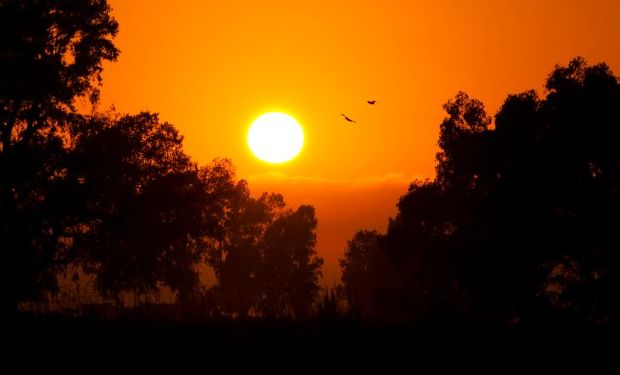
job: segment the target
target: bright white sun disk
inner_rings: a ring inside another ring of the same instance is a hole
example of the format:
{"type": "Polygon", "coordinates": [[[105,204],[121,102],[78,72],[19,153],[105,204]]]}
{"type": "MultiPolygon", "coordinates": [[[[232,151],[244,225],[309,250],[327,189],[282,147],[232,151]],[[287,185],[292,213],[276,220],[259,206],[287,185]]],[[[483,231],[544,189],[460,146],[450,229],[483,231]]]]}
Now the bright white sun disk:
{"type": "Polygon", "coordinates": [[[300,151],[303,145],[304,139],[303,130],[297,121],[292,117],[286,114],[278,112],[270,112],[262,115],[253,122],[249,130],[247,139],[250,150],[260,159],[272,163],[281,163],[289,160],[295,157],[300,151]]]}

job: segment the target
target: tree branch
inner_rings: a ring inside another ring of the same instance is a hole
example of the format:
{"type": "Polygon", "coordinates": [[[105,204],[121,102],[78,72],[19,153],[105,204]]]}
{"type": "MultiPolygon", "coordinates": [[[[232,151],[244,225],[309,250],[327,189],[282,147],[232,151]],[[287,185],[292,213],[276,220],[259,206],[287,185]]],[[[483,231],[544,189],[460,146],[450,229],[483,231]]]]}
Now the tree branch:
{"type": "Polygon", "coordinates": [[[31,107],[29,112],[28,123],[24,132],[22,138],[20,142],[22,144],[27,144],[38,128],[40,128],[40,124],[35,124],[35,119],[36,113],[35,109],[38,105],[33,103],[31,107]]]}
{"type": "Polygon", "coordinates": [[[23,101],[19,99],[16,103],[11,113],[8,118],[5,126],[2,133],[2,151],[6,153],[10,149],[11,145],[11,138],[13,129],[17,120],[17,116],[21,108],[23,101]]]}

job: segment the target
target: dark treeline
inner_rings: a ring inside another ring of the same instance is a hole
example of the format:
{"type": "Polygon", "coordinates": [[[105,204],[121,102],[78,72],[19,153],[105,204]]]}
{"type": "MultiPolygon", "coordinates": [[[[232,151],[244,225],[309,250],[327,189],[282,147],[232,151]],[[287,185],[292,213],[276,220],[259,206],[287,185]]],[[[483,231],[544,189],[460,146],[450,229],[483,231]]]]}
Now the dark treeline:
{"type": "Polygon", "coordinates": [[[59,277],[70,272],[77,282],[86,277],[93,279],[93,287],[104,299],[121,305],[123,293],[156,294],[166,287],[179,304],[209,305],[209,311],[233,316],[304,317],[310,314],[319,289],[318,283],[322,261],[315,252],[317,220],[312,206],[302,206],[295,210],[288,209],[281,194],[265,194],[257,198],[252,197],[246,182],[235,178],[233,166],[226,160],[217,160],[204,167],[192,162],[182,149],[182,138],[172,124],[160,122],[156,114],[123,115],[113,112],[84,114],[76,109],[76,103],[88,103],[96,109],[103,62],[116,60],[119,52],[112,42],[118,28],[106,0],[1,0],[0,7],[0,296],[3,314],[16,314],[21,302],[41,300],[46,294],[59,291],[59,277]],[[217,283],[208,289],[200,280],[200,269],[207,266],[216,271],[217,283]]]}
{"type": "Polygon", "coordinates": [[[432,321],[509,326],[538,326],[546,324],[609,325],[618,317],[618,253],[620,246],[620,124],[617,111],[620,107],[620,85],[606,64],[590,65],[578,57],[566,66],[557,66],[546,79],[544,98],[531,91],[509,95],[493,119],[486,113],[483,103],[461,92],[443,106],[447,116],[440,125],[439,146],[435,180],[413,182],[398,203],[398,215],[389,222],[387,234],[361,230],[349,241],[342,264],[345,295],[352,312],[366,318],[399,322],[432,321]]]}
{"type": "Polygon", "coordinates": [[[620,125],[616,112],[620,105],[620,86],[606,64],[589,65],[580,57],[551,71],[543,98],[533,91],[509,96],[492,121],[481,102],[462,92],[443,106],[448,115],[441,124],[436,179],[414,182],[398,203],[398,212],[385,233],[358,231],[348,243],[342,263],[342,284],[319,299],[322,259],[315,254],[317,220],[312,205],[288,209],[282,196],[274,193],[253,197],[245,180],[237,180],[232,163],[222,158],[202,167],[191,160],[182,148],[182,139],[175,127],[149,112],[134,115],[96,111],[103,63],[116,60],[119,53],[112,40],[119,29],[105,0],[0,0],[0,301],[2,314],[15,315],[27,301],[38,301],[60,289],[59,277],[68,275],[78,282],[87,277],[103,300],[122,305],[123,294],[154,295],[169,290],[176,303],[207,318],[217,316],[305,319],[318,312],[325,320],[353,328],[358,320],[412,325],[431,322],[510,327],[577,324],[609,326],[617,316],[617,276],[620,221],[620,125]],[[201,269],[213,269],[216,283],[208,287],[201,279],[201,269]],[[86,114],[75,106],[88,101],[92,111],[86,114]]]}

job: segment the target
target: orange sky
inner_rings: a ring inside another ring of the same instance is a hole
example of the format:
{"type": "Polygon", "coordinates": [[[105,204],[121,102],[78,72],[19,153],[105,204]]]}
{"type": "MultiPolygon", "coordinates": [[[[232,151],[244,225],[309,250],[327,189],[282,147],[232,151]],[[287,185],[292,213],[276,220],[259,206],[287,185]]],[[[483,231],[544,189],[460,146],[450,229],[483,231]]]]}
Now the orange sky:
{"type": "Polygon", "coordinates": [[[160,113],[162,119],[174,123],[185,136],[186,151],[202,164],[216,157],[231,157],[241,178],[247,178],[254,193],[269,190],[283,193],[291,206],[306,203],[316,206],[319,223],[319,254],[325,258],[325,283],[331,285],[339,276],[337,261],[355,228],[385,229],[388,217],[396,213],[395,204],[414,177],[433,177],[438,126],[444,116],[440,106],[460,89],[484,101],[493,115],[507,94],[532,88],[542,91],[544,79],[556,63],[566,64],[573,56],[581,55],[591,63],[606,61],[616,73],[620,72],[620,2],[615,0],[421,1],[310,0],[299,1],[110,0],[121,29],[115,43],[122,51],[118,62],[105,65],[102,110],[113,104],[118,111],[134,113],[143,109],[160,113]],[[288,164],[272,165],[256,160],[246,145],[246,133],[251,121],[262,113],[276,110],[292,114],[304,127],[306,142],[300,155],[288,164]],[[344,122],[341,112],[358,121],[356,127],[344,122]],[[367,99],[377,99],[377,106],[366,105],[367,99]]]}

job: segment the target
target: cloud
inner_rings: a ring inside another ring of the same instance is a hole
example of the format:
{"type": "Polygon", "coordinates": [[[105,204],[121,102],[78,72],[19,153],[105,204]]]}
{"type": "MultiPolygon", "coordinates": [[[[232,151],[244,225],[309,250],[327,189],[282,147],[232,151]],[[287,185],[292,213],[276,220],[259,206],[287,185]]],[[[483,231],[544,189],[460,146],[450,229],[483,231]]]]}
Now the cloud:
{"type": "Polygon", "coordinates": [[[423,179],[423,176],[413,175],[408,175],[398,172],[391,172],[381,175],[371,175],[353,179],[334,179],[312,176],[292,176],[280,171],[272,171],[250,175],[247,179],[251,186],[254,185],[287,184],[294,185],[319,185],[344,188],[369,188],[393,186],[407,186],[413,181],[417,179],[423,179]]]}

